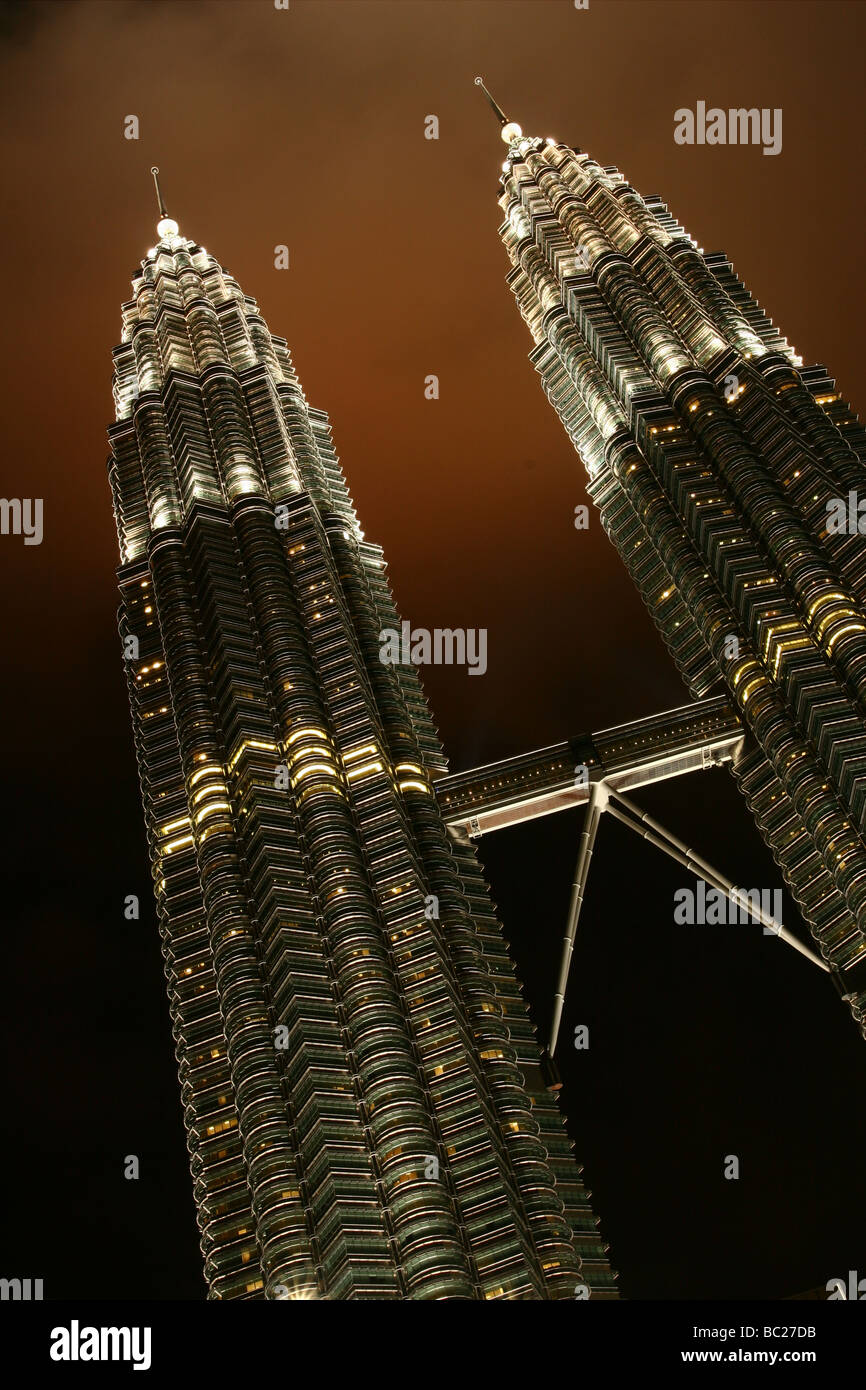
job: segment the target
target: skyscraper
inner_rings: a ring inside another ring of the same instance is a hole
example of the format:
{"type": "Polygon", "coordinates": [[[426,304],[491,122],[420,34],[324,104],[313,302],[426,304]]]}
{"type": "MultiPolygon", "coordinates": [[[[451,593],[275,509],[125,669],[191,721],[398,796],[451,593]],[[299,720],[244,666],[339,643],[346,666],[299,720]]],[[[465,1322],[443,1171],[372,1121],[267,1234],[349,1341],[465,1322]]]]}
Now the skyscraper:
{"type": "Polygon", "coordinates": [[[866,1028],[866,551],[858,527],[858,494],[866,500],[866,433],[822,366],[804,366],[737,278],[723,254],[704,254],[657,197],[641,198],[620,172],[560,143],[524,136],[485,91],[509,149],[501,177],[502,238],[512,264],[508,281],[535,345],[530,358],[587,471],[589,496],[693,696],[703,696],[723,681],[753,739],[734,776],[861,1030],[866,1028]]]}
{"type": "Polygon", "coordinates": [[[212,1298],[549,1299],[616,1296],[615,1286],[496,917],[469,840],[446,831],[433,786],[447,767],[413,666],[382,664],[379,633],[399,626],[380,548],[363,539],[323,413],[307,405],[284,340],[271,335],[254,302],[209,253],[183,235],[161,204],[158,240],[135,276],[114,361],[115,413],[109,467],[121,557],[119,617],[206,1278],[212,1298]]]}

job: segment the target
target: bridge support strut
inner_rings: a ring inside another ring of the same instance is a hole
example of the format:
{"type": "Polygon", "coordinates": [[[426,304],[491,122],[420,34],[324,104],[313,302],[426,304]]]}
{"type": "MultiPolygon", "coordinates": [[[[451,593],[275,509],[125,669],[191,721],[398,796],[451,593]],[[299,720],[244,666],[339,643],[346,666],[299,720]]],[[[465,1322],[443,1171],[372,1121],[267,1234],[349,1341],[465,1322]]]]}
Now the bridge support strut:
{"type": "Polygon", "coordinates": [[[607,810],[617,820],[713,887],[725,894],[737,909],[748,911],[750,918],[761,924],[825,972],[832,973],[829,965],[788,931],[721,873],[622,793],[609,788],[603,780],[592,784],[587,811],[581,835],[565,933],[547,1055],[552,1061],[557,1044],[578,923],[584,900],[589,867],[602,814],[607,810]]]}

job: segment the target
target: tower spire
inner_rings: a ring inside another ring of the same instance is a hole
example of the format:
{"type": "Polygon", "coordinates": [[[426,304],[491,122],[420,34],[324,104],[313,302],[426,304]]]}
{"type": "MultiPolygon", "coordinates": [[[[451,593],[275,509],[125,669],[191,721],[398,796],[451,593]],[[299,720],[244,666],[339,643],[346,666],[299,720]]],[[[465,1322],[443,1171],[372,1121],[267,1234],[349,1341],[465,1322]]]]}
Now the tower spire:
{"type": "Polygon", "coordinates": [[[474,80],[476,86],[480,87],[484,96],[497,118],[501,126],[505,126],[508,123],[507,118],[485,85],[482,77],[476,76],[474,80]]]}
{"type": "Polygon", "coordinates": [[[151,166],[151,173],[153,177],[160,216],[163,218],[167,217],[167,213],[159,182],[159,168],[156,166],[151,166]]]}
{"type": "Polygon", "coordinates": [[[151,172],[154,182],[160,218],[156,228],[160,239],[178,235],[179,229],[177,222],[168,217],[159,181],[159,170],[158,166],[151,166],[151,172]]]}
{"type": "Polygon", "coordinates": [[[480,87],[483,94],[495,115],[501,127],[501,137],[505,143],[510,145],[516,140],[520,139],[523,133],[521,128],[516,122],[510,122],[485,85],[482,77],[476,76],[474,80],[476,86],[480,87]]]}

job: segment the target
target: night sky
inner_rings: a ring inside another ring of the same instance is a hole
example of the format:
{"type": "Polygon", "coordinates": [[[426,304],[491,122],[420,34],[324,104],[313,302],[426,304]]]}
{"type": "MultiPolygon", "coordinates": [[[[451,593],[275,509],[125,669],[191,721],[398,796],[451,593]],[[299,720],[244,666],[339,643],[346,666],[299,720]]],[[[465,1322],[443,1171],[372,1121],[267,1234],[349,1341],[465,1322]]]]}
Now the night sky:
{"type": "MultiPolygon", "coordinates": [[[[496,191],[504,145],[472,78],[478,73],[527,134],[556,137],[618,167],[643,195],[659,193],[705,251],[721,249],[806,363],[825,362],[844,396],[862,405],[862,63],[866,10],[861,4],[593,0],[585,13],[566,0],[371,3],[293,0],[287,13],[265,0],[0,4],[0,166],[9,213],[3,232],[3,495],[44,498],[43,545],[0,536],[3,593],[2,794],[9,821],[4,844],[4,1224],[0,1276],[44,1277],[46,1297],[205,1298],[116,621],[116,540],[106,473],[111,359],[132,274],[156,236],[150,164],[159,164],[169,213],[232,272],[291,350],[309,403],[326,410],[366,536],[383,545],[400,611],[416,626],[488,629],[488,673],[481,679],[454,667],[426,668],[423,682],[454,771],[686,703],[687,693],[594,513],[588,533],[573,529],[574,506],[586,500],[583,470],[526,357],[532,345],[507,286],[496,191]],[[674,110],[707,105],[783,108],[783,152],[675,144],[674,110]],[[122,901],[135,892],[143,919],[127,923],[122,901]],[[140,1156],[140,1181],[122,1177],[127,1154],[140,1156]],[[274,269],[275,245],[289,246],[290,269],[274,269]],[[426,375],[439,376],[440,399],[424,399],[426,375]],[[140,120],[138,141],[123,138],[128,114],[140,120]],[[423,138],[429,114],[439,117],[439,140],[423,138]]],[[[627,1299],[786,1298],[866,1266],[862,1181],[866,1049],[827,976],[758,927],[674,926],[673,891],[691,880],[612,820],[602,825],[578,939],[562,1035],[563,1105],[627,1299]],[[589,1051],[568,1050],[576,1023],[590,1026],[589,1051]],[[740,1156],[740,1181],[723,1179],[724,1156],[740,1156]]],[[[580,823],[572,812],[482,839],[479,847],[538,1027],[546,1034],[580,823]]],[[[740,885],[773,887],[782,882],[728,774],[718,771],[664,784],[636,798],[740,885]]],[[[804,933],[786,892],[786,926],[804,933]]]]}

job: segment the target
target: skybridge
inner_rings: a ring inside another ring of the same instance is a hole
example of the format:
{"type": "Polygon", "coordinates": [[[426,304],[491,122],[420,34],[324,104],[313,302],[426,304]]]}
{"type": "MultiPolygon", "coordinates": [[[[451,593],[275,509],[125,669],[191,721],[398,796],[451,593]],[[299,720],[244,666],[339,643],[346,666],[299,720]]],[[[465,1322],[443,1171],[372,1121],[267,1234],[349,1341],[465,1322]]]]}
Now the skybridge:
{"type": "Polygon", "coordinates": [[[550,746],[536,751],[436,780],[436,795],[447,824],[464,830],[472,838],[532,819],[587,804],[594,784],[602,781],[612,790],[625,791],[684,774],[732,762],[744,741],[744,727],[725,697],[716,697],[550,746]]]}
{"type": "Polygon", "coordinates": [[[464,772],[436,779],[435,786],[438,801],[451,834],[476,838],[502,828],[585,804],[586,808],[573,880],[545,1068],[551,1090],[560,1085],[552,1060],[558,1038],[570,964],[596,836],[605,811],[727,898],[747,919],[762,925],[824,971],[832,975],[842,997],[847,997],[845,985],[827,963],[724,875],[630,799],[626,792],[674,777],[735,762],[744,746],[745,729],[725,697],[715,697],[464,772]]]}

